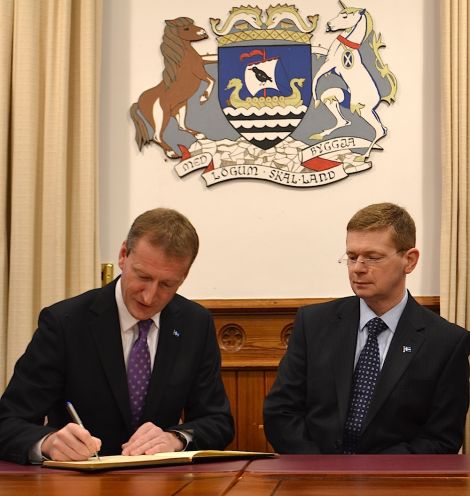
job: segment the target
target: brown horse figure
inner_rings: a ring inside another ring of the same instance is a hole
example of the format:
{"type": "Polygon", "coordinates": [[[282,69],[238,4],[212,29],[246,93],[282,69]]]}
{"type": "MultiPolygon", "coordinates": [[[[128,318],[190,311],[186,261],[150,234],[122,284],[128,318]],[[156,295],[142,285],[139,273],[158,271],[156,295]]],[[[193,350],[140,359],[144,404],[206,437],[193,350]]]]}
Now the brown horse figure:
{"type": "Polygon", "coordinates": [[[135,138],[140,151],[144,145],[154,142],[161,146],[169,158],[179,157],[170,146],[163,140],[163,134],[171,117],[175,118],[180,129],[188,132],[200,139],[205,135],[187,127],[185,121],[188,100],[199,88],[201,81],[209,83],[200,99],[200,103],[206,102],[211,94],[214,84],[214,80],[206,71],[204,66],[205,62],[199,53],[192,47],[191,43],[208,38],[206,31],[202,28],[195,25],[192,19],[184,17],[180,17],[175,19],[166,21],[161,48],[164,60],[163,80],[156,86],[143,92],[136,103],[131,106],[130,113],[136,129],[135,138]]]}

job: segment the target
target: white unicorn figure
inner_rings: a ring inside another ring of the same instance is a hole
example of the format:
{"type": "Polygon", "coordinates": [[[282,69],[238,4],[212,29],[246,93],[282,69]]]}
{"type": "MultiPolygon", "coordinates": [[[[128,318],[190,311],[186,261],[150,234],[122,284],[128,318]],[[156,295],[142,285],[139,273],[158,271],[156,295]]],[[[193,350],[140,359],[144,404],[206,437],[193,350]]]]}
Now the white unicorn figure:
{"type": "Polygon", "coordinates": [[[346,7],[344,3],[340,0],[341,10],[338,15],[327,23],[327,31],[342,31],[329,48],[324,62],[312,81],[312,99],[317,107],[322,101],[336,119],[336,124],[332,127],[310,137],[312,139],[322,139],[337,129],[352,124],[343,115],[341,111],[341,105],[346,106],[348,102],[350,110],[363,118],[375,130],[375,136],[365,154],[361,156],[356,157],[355,161],[365,161],[376,142],[386,135],[387,130],[382,124],[376,112],[376,108],[383,99],[389,103],[394,102],[397,86],[396,78],[382,62],[379,51],[384,45],[381,41],[381,36],[377,37],[374,32],[373,40],[370,45],[374,52],[376,66],[382,77],[387,79],[391,87],[389,95],[382,97],[374,80],[364,64],[359,50],[362,44],[373,31],[373,23],[370,14],[363,8],[346,7]],[[317,85],[321,77],[331,72],[342,78],[347,88],[331,87],[325,90],[318,100],[317,85]]]}

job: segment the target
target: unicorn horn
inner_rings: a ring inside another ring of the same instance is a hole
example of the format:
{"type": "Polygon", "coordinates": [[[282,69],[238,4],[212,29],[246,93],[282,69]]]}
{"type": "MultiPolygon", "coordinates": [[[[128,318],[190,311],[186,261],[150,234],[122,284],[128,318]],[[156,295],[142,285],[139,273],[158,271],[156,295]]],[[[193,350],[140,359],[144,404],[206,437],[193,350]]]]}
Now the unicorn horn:
{"type": "Polygon", "coordinates": [[[340,0],[339,1],[339,2],[342,8],[345,9],[348,7],[340,0]]]}

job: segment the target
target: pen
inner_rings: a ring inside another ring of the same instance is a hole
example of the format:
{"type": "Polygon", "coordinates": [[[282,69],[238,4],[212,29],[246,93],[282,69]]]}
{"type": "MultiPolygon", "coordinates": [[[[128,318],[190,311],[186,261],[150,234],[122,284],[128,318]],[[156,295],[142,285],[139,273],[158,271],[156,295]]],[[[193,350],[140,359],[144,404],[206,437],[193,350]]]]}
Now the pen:
{"type": "MultiPolygon", "coordinates": [[[[73,421],[83,428],[85,428],[77,412],[74,407],[70,401],[66,401],[66,407],[73,421]]],[[[96,451],[94,456],[99,460],[100,460],[100,458],[97,451],[96,451]]]]}

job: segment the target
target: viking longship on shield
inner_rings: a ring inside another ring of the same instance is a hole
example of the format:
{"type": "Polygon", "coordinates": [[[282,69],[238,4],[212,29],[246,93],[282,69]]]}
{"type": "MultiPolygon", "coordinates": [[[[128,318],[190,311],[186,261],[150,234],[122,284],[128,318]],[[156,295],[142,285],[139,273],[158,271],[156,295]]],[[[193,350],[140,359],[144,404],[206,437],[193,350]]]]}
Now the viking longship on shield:
{"type": "Polygon", "coordinates": [[[264,150],[269,150],[289,136],[297,127],[307,112],[312,96],[312,76],[310,34],[316,28],[316,17],[306,22],[294,7],[280,6],[267,8],[265,18],[259,8],[239,8],[233,11],[233,18],[227,20],[224,26],[219,26],[220,21],[211,19],[212,30],[218,37],[218,58],[219,68],[218,86],[219,102],[225,116],[238,133],[252,144],[264,150]]]}

